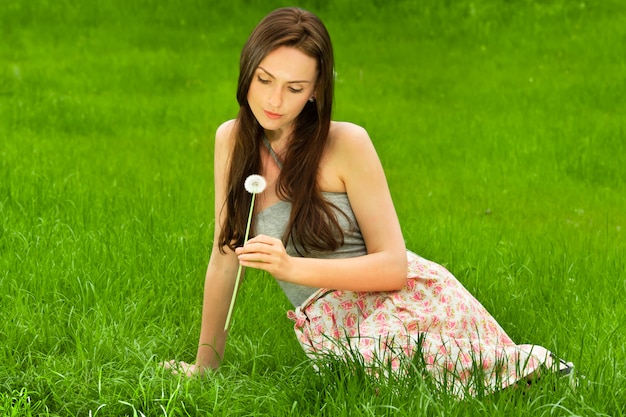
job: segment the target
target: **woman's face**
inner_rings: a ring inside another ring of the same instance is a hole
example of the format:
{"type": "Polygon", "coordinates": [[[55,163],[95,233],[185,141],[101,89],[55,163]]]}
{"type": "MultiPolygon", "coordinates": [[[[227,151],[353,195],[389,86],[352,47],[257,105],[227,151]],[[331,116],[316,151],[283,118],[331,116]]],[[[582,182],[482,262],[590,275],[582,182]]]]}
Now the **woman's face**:
{"type": "Polygon", "coordinates": [[[282,46],[276,49],[267,55],[261,62],[255,71],[247,95],[248,104],[257,120],[266,131],[276,131],[281,136],[290,134],[292,130],[294,121],[309,100],[314,94],[317,75],[317,61],[296,48],[282,46]]]}

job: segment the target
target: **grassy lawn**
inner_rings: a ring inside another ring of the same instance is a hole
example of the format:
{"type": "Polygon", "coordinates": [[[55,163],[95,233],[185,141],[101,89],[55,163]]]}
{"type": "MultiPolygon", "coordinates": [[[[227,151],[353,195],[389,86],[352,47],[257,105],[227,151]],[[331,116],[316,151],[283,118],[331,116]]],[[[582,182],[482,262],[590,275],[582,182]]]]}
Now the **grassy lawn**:
{"type": "Polygon", "coordinates": [[[238,111],[235,97],[239,51],[256,22],[273,8],[288,4],[280,1],[120,0],[88,1],[4,0],[0,5],[0,415],[168,415],[464,415],[626,416],[626,83],[626,7],[622,1],[516,0],[449,1],[303,0],[298,4],[322,16],[335,42],[337,80],[335,116],[367,127],[385,167],[408,248],[449,268],[519,343],[537,343],[576,363],[586,378],[575,390],[564,381],[548,376],[527,391],[515,390],[459,401],[432,388],[418,375],[382,383],[339,367],[335,372],[315,373],[299,347],[285,313],[289,304],[269,275],[249,273],[240,294],[222,371],[204,378],[187,381],[162,371],[157,362],[170,359],[193,360],[199,331],[203,281],[213,232],[212,145],[215,128],[238,111]]]}

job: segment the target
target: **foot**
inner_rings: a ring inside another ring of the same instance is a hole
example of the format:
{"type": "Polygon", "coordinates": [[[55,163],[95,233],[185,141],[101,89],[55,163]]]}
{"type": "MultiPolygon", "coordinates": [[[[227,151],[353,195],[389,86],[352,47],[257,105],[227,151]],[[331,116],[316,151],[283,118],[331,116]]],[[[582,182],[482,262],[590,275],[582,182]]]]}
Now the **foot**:
{"type": "Polygon", "coordinates": [[[550,353],[550,357],[552,365],[547,367],[550,369],[555,369],[554,362],[558,361],[559,366],[558,371],[559,375],[564,376],[570,375],[573,371],[574,369],[574,365],[572,362],[568,362],[563,359],[559,358],[557,358],[551,351],[550,353]]]}

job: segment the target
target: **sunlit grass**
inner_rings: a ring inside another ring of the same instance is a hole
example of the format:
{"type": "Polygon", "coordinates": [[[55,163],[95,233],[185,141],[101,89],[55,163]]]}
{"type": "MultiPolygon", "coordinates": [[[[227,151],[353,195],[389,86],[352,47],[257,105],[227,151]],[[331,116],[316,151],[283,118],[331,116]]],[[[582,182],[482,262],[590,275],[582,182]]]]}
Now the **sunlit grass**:
{"type": "Polygon", "coordinates": [[[337,58],[336,118],[366,126],[384,163],[408,248],[447,266],[494,315],[516,342],[542,344],[575,363],[587,379],[576,390],[550,376],[528,391],[508,390],[495,396],[458,400],[430,388],[419,375],[386,385],[344,372],[315,374],[295,339],[290,321],[283,315],[289,304],[269,276],[250,272],[242,286],[222,371],[202,379],[184,380],[164,372],[157,363],[172,358],[193,360],[197,344],[203,281],[212,235],[212,134],[220,122],[236,115],[235,93],[239,51],[253,25],[280,1],[270,4],[142,1],[75,3],[13,0],[0,5],[0,338],[0,414],[15,415],[486,415],[625,415],[626,357],[624,331],[626,191],[625,186],[624,90],[626,15],[620,2],[427,2],[303,2],[325,20],[334,39],[337,58]]]}

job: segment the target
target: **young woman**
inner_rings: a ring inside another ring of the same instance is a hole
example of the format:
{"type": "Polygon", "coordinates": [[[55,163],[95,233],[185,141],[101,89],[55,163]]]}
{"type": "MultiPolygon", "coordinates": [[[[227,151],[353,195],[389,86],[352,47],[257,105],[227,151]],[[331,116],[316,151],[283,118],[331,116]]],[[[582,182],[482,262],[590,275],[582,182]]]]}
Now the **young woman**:
{"type": "MultiPolygon", "coordinates": [[[[552,367],[551,353],[538,346],[514,344],[490,314],[445,268],[407,251],[381,164],[366,130],[351,123],[331,121],[334,76],[332,44],[324,24],[314,15],[299,8],[282,8],[267,15],[253,31],[242,51],[237,96],[240,108],[237,118],[221,125],[216,132],[214,173],[215,185],[215,237],[205,282],[201,332],[195,364],[171,361],[164,366],[193,376],[219,367],[227,337],[224,327],[238,266],[265,270],[277,279],[295,309],[287,314],[295,323],[295,332],[304,350],[311,357],[357,352],[365,365],[386,364],[399,371],[405,359],[419,353],[434,379],[461,393],[478,370],[487,389],[499,389],[531,375],[542,365],[552,367]],[[267,180],[267,188],[256,197],[253,238],[243,242],[251,196],[242,185],[250,174],[260,174],[267,180]]],[[[568,371],[572,366],[563,362],[562,367],[568,371]]]]}

